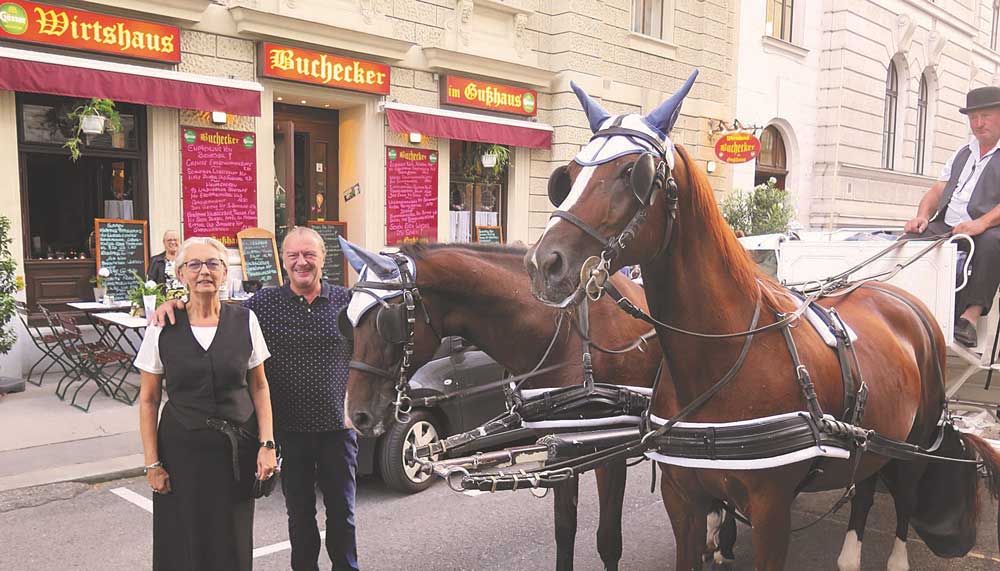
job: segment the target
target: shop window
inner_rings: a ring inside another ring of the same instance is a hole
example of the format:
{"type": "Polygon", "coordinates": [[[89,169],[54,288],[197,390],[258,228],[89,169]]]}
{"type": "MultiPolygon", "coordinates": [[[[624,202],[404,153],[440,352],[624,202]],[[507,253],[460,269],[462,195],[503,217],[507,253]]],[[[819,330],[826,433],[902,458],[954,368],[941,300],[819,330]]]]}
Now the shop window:
{"type": "Polygon", "coordinates": [[[766,22],[765,31],[766,35],[788,42],[792,42],[792,27],[794,0],[766,0],[766,22]]]}
{"type": "Polygon", "coordinates": [[[506,225],[506,211],[509,164],[513,151],[510,147],[499,145],[452,140],[450,148],[449,219],[449,240],[455,242],[474,242],[474,226],[502,226],[502,236],[507,236],[506,225]]]}
{"type": "Polygon", "coordinates": [[[885,88],[884,111],[884,120],[882,137],[883,141],[882,148],[882,168],[890,170],[894,169],[895,145],[897,122],[898,90],[898,76],[895,63],[891,61],[889,63],[885,88]]]}
{"type": "Polygon", "coordinates": [[[94,218],[147,219],[147,207],[145,176],[144,111],[141,107],[124,104],[117,105],[121,117],[122,131],[114,134],[84,135],[80,148],[83,155],[74,163],[62,143],[72,134],[72,127],[66,117],[81,101],[51,96],[18,94],[19,154],[26,258],[30,260],[50,260],[92,258],[94,254],[93,232],[94,218]]]}
{"type": "Polygon", "coordinates": [[[916,143],[914,165],[914,172],[917,174],[924,174],[925,155],[927,143],[927,132],[928,92],[928,85],[926,74],[921,76],[918,93],[917,108],[916,143]]]}
{"type": "Polygon", "coordinates": [[[760,136],[761,150],[757,160],[754,185],[765,184],[771,177],[776,178],[776,187],[784,189],[788,172],[785,145],[780,132],[773,126],[767,126],[760,136]]]}

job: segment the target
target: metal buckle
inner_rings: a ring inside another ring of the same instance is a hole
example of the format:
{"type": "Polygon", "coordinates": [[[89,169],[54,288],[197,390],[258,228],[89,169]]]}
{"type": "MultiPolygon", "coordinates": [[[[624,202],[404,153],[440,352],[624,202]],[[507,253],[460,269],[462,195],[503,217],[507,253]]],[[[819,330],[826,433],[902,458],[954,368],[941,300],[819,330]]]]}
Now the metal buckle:
{"type": "Polygon", "coordinates": [[[581,268],[580,281],[585,284],[585,290],[586,294],[591,301],[598,301],[604,292],[603,287],[609,278],[609,274],[607,269],[609,265],[609,261],[604,259],[603,254],[600,258],[596,256],[591,256],[582,264],[581,268]]]}

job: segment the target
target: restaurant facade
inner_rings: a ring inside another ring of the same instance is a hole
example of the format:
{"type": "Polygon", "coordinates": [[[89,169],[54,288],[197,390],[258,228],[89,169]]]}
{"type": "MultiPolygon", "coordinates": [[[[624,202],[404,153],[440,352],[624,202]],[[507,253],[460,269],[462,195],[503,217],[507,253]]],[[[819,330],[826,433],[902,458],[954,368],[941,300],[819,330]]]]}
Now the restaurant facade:
{"type": "MultiPolygon", "coordinates": [[[[706,3],[697,0],[552,3],[535,0],[403,0],[391,4],[366,0],[182,0],[166,3],[149,0],[98,0],[48,4],[13,0],[0,3],[0,166],[8,174],[0,183],[0,213],[14,221],[13,252],[25,278],[28,303],[56,304],[88,298],[95,269],[94,219],[145,220],[149,254],[161,252],[160,236],[172,228],[186,237],[211,234],[233,247],[238,230],[259,226],[280,236],[292,225],[340,222],[347,238],[372,250],[413,240],[531,242],[538,238],[552,209],[546,198],[546,179],[553,168],[571,159],[590,134],[568,82],[574,79],[613,113],[649,111],[676,89],[695,66],[702,71],[673,136],[703,162],[711,159],[710,121],[731,116],[734,13],[730,2],[706,3]],[[121,131],[79,136],[80,158],[73,160],[64,143],[75,134],[72,111],[94,96],[115,101],[121,131]]],[[[725,188],[730,173],[725,166],[710,174],[716,188],[725,188]]]]}

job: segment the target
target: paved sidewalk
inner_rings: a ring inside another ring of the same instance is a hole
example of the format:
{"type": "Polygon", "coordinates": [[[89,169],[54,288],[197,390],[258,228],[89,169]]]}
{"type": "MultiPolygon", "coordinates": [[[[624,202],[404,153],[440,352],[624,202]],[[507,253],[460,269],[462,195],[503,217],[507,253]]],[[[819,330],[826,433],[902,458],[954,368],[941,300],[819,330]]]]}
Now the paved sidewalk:
{"type": "MultiPolygon", "coordinates": [[[[40,388],[29,383],[24,392],[6,395],[0,402],[0,491],[65,481],[96,481],[139,473],[143,464],[142,450],[138,432],[138,408],[114,401],[102,394],[95,398],[89,412],[84,412],[57,398],[54,391],[59,375],[49,374],[40,388]]],[[[138,375],[133,375],[132,382],[138,384],[138,375]]]]}

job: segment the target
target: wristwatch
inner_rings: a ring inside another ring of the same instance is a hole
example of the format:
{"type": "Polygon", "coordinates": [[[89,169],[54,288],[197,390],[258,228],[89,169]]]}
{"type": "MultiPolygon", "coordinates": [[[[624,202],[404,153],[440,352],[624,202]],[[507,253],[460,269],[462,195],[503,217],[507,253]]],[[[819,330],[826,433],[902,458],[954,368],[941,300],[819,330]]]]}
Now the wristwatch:
{"type": "Polygon", "coordinates": [[[262,441],[260,442],[260,446],[265,448],[274,449],[276,448],[276,443],[272,440],[265,440],[267,441],[262,441]]]}

